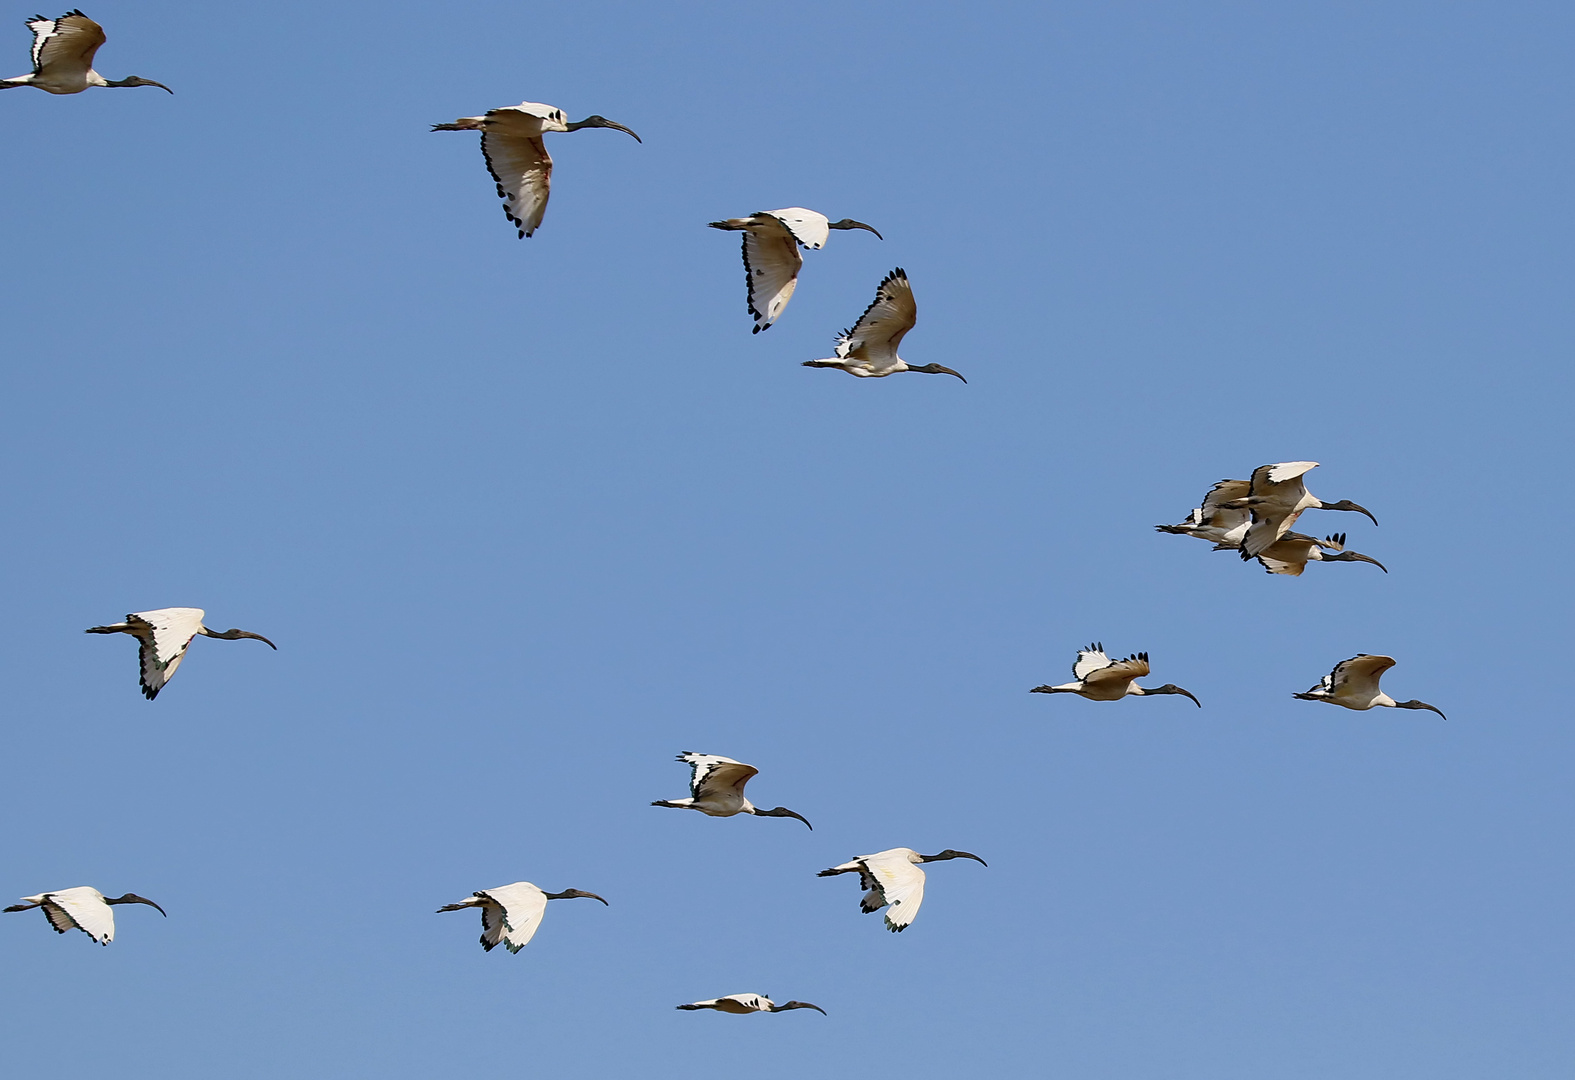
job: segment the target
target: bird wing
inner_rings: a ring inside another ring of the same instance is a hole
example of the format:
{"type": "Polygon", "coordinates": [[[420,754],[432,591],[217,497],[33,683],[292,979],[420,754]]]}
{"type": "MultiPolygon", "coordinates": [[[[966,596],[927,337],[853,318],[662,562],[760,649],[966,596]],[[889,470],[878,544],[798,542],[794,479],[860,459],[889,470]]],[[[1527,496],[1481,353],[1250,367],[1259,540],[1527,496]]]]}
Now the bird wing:
{"type": "Polygon", "coordinates": [[[479,904],[481,911],[483,930],[480,941],[485,951],[490,951],[502,941],[506,928],[502,906],[481,892],[479,904]]]}
{"type": "Polygon", "coordinates": [[[864,857],[863,862],[886,904],[885,924],[894,932],[899,932],[912,923],[922,902],[925,880],[924,871],[904,854],[882,853],[864,857]]]}
{"type": "Polygon", "coordinates": [[[746,782],[759,772],[755,767],[725,757],[687,752],[679,755],[678,760],[689,763],[692,768],[690,785],[692,796],[698,800],[708,794],[730,792],[741,797],[746,782]]]}
{"type": "Polygon", "coordinates": [[[1275,485],[1282,484],[1300,477],[1313,468],[1317,467],[1319,463],[1311,461],[1296,461],[1265,465],[1254,471],[1252,484],[1255,493],[1260,493],[1259,488],[1263,485],[1275,485]]]}
{"type": "Polygon", "coordinates": [[[1106,665],[1090,673],[1082,679],[1085,685],[1092,686],[1120,682],[1128,682],[1149,674],[1150,667],[1146,652],[1120,660],[1112,661],[1106,665]]]}
{"type": "Polygon", "coordinates": [[[1250,493],[1251,485],[1249,481],[1235,480],[1222,480],[1214,485],[1204,498],[1201,509],[1202,517],[1209,525],[1229,531],[1247,522],[1250,516],[1248,509],[1229,509],[1222,507],[1223,503],[1243,498],[1250,493]]]}
{"type": "Polygon", "coordinates": [[[1073,676],[1075,680],[1081,681],[1093,672],[1107,666],[1113,661],[1104,653],[1102,645],[1096,643],[1088,646],[1078,652],[1073,668],[1073,676]]]}
{"type": "Polygon", "coordinates": [[[50,898],[46,897],[40,902],[40,906],[55,932],[63,934],[72,929],[78,928],[76,923],[64,909],[53,902],[50,898]]]}
{"type": "Polygon", "coordinates": [[[521,238],[530,237],[543,219],[550,192],[552,160],[539,136],[527,137],[505,131],[489,124],[482,132],[481,145],[488,168],[496,183],[499,197],[504,200],[505,214],[518,230],[521,238]]]}
{"type": "Polygon", "coordinates": [[[83,77],[91,69],[96,52],[106,39],[101,26],[77,10],[57,19],[34,18],[25,24],[36,34],[32,49],[32,60],[35,74],[42,74],[46,67],[52,69],[50,73],[69,77],[73,73],[83,77]]]}
{"type": "Polygon", "coordinates": [[[52,905],[76,927],[81,929],[100,944],[107,945],[114,938],[114,921],[112,909],[97,891],[88,887],[78,887],[49,894],[44,906],[46,915],[57,930],[64,932],[61,923],[50,909],[52,905]]]}
{"type": "Polygon", "coordinates": [[[876,370],[889,369],[894,365],[901,340],[916,323],[916,303],[905,271],[899,267],[890,272],[878,286],[876,297],[853,327],[839,337],[836,350],[837,358],[863,360],[876,370]]]}
{"type": "Polygon", "coordinates": [[[1331,694],[1337,696],[1349,695],[1354,698],[1369,700],[1379,693],[1379,684],[1382,674],[1395,665],[1396,661],[1391,657],[1379,655],[1359,654],[1336,665],[1324,683],[1331,694]]]}
{"type": "Polygon", "coordinates": [[[1271,501],[1268,506],[1258,505],[1251,509],[1252,526],[1243,538],[1242,547],[1249,557],[1257,557],[1292,529],[1301,511],[1289,512],[1300,499],[1296,492],[1306,493],[1300,477],[1319,463],[1301,461],[1263,465],[1253,471],[1250,487],[1250,495],[1271,501]]]}
{"type": "Polygon", "coordinates": [[[146,697],[151,701],[175,673],[191,641],[201,627],[205,611],[193,608],[170,608],[129,614],[127,620],[140,644],[141,686],[146,697]]]}
{"type": "Polygon", "coordinates": [[[753,332],[757,333],[770,327],[782,313],[794,293],[802,259],[793,236],[773,229],[763,235],[753,230],[745,230],[742,249],[748,295],[748,309],[756,323],[753,332]]]}
{"type": "Polygon", "coordinates": [[[810,249],[820,249],[829,237],[829,220],[826,216],[814,211],[799,207],[793,207],[763,213],[755,216],[768,216],[781,222],[799,243],[810,249]]]}
{"type": "Polygon", "coordinates": [[[542,890],[527,881],[482,891],[501,908],[501,941],[511,953],[516,953],[530,941],[539,927],[548,900],[542,890]]]}
{"type": "Polygon", "coordinates": [[[1276,557],[1266,552],[1255,556],[1267,573],[1291,576],[1300,576],[1306,565],[1306,559],[1300,561],[1276,557]]]}
{"type": "Polygon", "coordinates": [[[1275,543],[1287,537],[1301,515],[1301,511],[1281,516],[1270,513],[1261,513],[1255,509],[1250,512],[1253,523],[1242,539],[1242,549],[1248,552],[1249,557],[1256,557],[1275,543]]]}

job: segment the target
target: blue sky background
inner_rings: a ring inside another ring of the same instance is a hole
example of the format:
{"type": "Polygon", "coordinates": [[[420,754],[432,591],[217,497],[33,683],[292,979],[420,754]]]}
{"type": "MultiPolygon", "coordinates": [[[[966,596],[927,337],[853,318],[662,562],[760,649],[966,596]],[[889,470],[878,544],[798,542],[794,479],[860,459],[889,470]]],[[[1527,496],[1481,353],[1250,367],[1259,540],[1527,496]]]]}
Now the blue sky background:
{"type": "MultiPolygon", "coordinates": [[[[1573,12],[1557,3],[835,4],[97,4],[103,73],[157,78],[175,89],[0,96],[7,392],[0,397],[7,596],[0,665],[8,689],[0,898],[83,884],[153,896],[170,914],[123,907],[112,947],[52,934],[36,914],[0,917],[7,994],[0,1034],[12,1070],[155,1078],[546,1076],[680,1078],[723,1066],[775,1078],[981,1075],[1200,1080],[1567,1077],[1575,1066],[1571,845],[1568,501],[1556,498],[1569,445],[1573,12]],[[1327,565],[1284,579],[1150,527],[1179,519],[1214,481],[1274,460],[1316,459],[1311,489],[1376,511],[1304,518],[1389,566],[1327,565]],[[525,99],[608,116],[638,130],[550,136],[557,190],[535,238],[513,238],[472,137],[426,126],[525,99]],[[885,234],[834,233],[775,329],[750,337],[736,239],[703,228],[710,219],[795,204],[871,222],[885,234]],[[921,313],[903,353],[968,376],[864,381],[809,369],[893,265],[909,270],[921,313]],[[189,604],[279,644],[199,642],[158,702],[138,695],[133,642],[81,634],[128,611],[189,604]],[[970,849],[990,861],[933,866],[923,913],[900,937],[857,911],[855,885],[814,871],[887,846],[970,849]],[[514,880],[597,891],[612,903],[556,902],[525,952],[482,954],[473,915],[433,915],[438,905],[514,880]],[[1108,704],[1027,695],[1096,638],[1199,696],[1108,704]],[[707,819],[646,806],[685,793],[684,749],[756,763],[750,795],[815,822],[707,819]],[[1351,713],[1290,698],[1360,651],[1397,656],[1385,688],[1449,713],[1351,713]],[[829,1012],[742,1017],[674,1012],[675,1003],[746,990],[817,1002],[829,1012]]],[[[7,74],[26,71],[28,6],[0,14],[7,74]]]]}

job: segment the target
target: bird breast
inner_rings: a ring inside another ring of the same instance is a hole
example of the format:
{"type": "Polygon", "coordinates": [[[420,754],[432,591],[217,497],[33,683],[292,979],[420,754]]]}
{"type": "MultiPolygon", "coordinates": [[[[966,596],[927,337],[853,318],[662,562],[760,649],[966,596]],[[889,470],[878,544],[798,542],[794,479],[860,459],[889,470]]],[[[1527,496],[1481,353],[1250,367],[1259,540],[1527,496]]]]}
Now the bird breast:
{"type": "Polygon", "coordinates": [[[752,805],[745,799],[733,792],[716,792],[706,794],[694,800],[694,806],[702,812],[711,816],[731,816],[753,810],[752,805]]]}

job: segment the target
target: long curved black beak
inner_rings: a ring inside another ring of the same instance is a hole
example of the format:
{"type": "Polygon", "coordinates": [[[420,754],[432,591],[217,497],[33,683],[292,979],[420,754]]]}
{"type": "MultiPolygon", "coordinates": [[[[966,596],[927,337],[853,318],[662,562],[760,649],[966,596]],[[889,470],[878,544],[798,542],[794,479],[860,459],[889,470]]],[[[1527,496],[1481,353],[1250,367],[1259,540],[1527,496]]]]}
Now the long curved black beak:
{"type": "Polygon", "coordinates": [[[986,861],[974,854],[952,849],[947,849],[933,856],[921,856],[921,862],[941,861],[959,858],[968,858],[987,866],[986,861]]]}
{"type": "Polygon", "coordinates": [[[774,1007],[771,1011],[776,1012],[785,1011],[793,1009],[812,1009],[826,1015],[825,1010],[814,1004],[796,1001],[789,1001],[779,1006],[774,1007]]]}
{"type": "Polygon", "coordinates": [[[1330,509],[1359,512],[1368,517],[1376,527],[1378,524],[1376,518],[1370,511],[1363,507],[1348,500],[1342,500],[1334,504],[1326,504],[1323,509],[1330,509]]]}
{"type": "Polygon", "coordinates": [[[1194,702],[1195,705],[1201,708],[1201,704],[1195,696],[1185,689],[1173,684],[1166,684],[1156,689],[1145,691],[1149,694],[1171,694],[1185,696],[1194,702]]]}
{"type": "Polygon", "coordinates": [[[1387,569],[1382,563],[1371,557],[1356,552],[1346,551],[1333,555],[1325,555],[1323,561],[1360,561],[1370,563],[1378,567],[1387,574],[1387,569]]]}
{"type": "Polygon", "coordinates": [[[204,629],[204,635],[213,638],[228,640],[236,640],[244,638],[260,640],[267,644],[277,652],[277,647],[269,639],[259,634],[233,628],[222,633],[204,629]]]}
{"type": "Polygon", "coordinates": [[[608,128],[624,132],[643,144],[643,140],[632,130],[620,124],[609,120],[602,116],[593,114],[583,120],[566,124],[566,130],[575,131],[586,127],[608,128]]]}
{"type": "Polygon", "coordinates": [[[937,363],[932,363],[921,366],[911,366],[907,369],[912,372],[938,374],[942,373],[951,375],[966,383],[968,381],[958,372],[937,363]]]}
{"type": "Polygon", "coordinates": [[[1396,703],[1396,707],[1415,710],[1424,710],[1433,711],[1442,718],[1447,720],[1447,716],[1439,709],[1429,704],[1413,699],[1411,701],[1396,703]]]}
{"type": "Polygon", "coordinates": [[[788,817],[799,820],[813,831],[813,826],[801,815],[784,807],[779,807],[770,810],[754,809],[755,816],[765,816],[788,817]]]}
{"type": "Polygon", "coordinates": [[[873,227],[865,223],[846,218],[834,223],[828,223],[828,228],[842,230],[861,229],[872,233],[883,240],[883,236],[873,227]]]}
{"type": "Polygon", "coordinates": [[[606,900],[600,896],[590,892],[574,889],[569,889],[557,894],[549,893],[545,894],[548,899],[579,898],[588,898],[595,899],[601,902],[606,906],[610,906],[606,900]]]}
{"type": "Polygon", "coordinates": [[[105,904],[117,904],[138,903],[153,907],[167,918],[167,913],[155,902],[147,898],[128,893],[113,899],[106,899],[105,904]]]}
{"type": "Polygon", "coordinates": [[[160,88],[173,95],[173,91],[163,84],[156,81],[136,76],[129,76],[123,80],[107,81],[106,85],[112,87],[125,87],[154,86],[160,88]]]}

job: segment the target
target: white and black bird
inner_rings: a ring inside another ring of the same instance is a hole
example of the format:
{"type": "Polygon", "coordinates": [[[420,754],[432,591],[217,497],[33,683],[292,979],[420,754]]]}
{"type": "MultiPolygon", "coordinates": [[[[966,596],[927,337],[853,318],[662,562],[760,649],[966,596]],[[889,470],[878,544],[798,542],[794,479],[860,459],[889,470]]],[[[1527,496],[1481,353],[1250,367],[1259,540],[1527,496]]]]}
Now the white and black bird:
{"type": "Polygon", "coordinates": [[[1226,504],[1230,508],[1250,510],[1252,523],[1241,541],[1242,559],[1247,560],[1256,557],[1290,530],[1304,511],[1314,509],[1360,512],[1377,524],[1376,517],[1365,508],[1348,500],[1325,502],[1312,495],[1305,487],[1303,475],[1319,465],[1316,461],[1298,461],[1264,465],[1254,470],[1247,494],[1226,504]]]}
{"type": "Polygon", "coordinates": [[[548,900],[571,898],[592,898],[607,905],[607,901],[596,894],[572,888],[558,893],[547,893],[528,881],[516,883],[475,892],[469,899],[437,908],[438,913],[476,908],[480,908],[483,931],[479,940],[485,951],[490,951],[500,943],[512,953],[516,953],[528,943],[537,931],[548,900]]]}
{"type": "Polygon", "coordinates": [[[1037,686],[1030,693],[1072,693],[1094,701],[1114,701],[1129,696],[1181,695],[1188,698],[1201,708],[1201,703],[1188,691],[1172,683],[1153,688],[1139,687],[1134,680],[1150,674],[1148,653],[1141,652],[1122,659],[1112,659],[1106,655],[1102,643],[1093,643],[1078,652],[1073,668],[1074,681],[1066,684],[1037,686]]]}
{"type": "Polygon", "coordinates": [[[1332,534],[1322,540],[1300,533],[1288,532],[1262,551],[1256,558],[1269,574],[1300,576],[1309,561],[1334,562],[1362,562],[1371,563],[1387,573],[1387,568],[1376,559],[1357,552],[1345,550],[1346,534],[1332,534]]]}
{"type": "Polygon", "coordinates": [[[768,810],[755,807],[744,795],[744,787],[759,771],[754,767],[726,757],[683,752],[675,759],[691,765],[690,798],[675,800],[659,800],[651,802],[653,806],[696,810],[712,817],[728,817],[740,814],[796,818],[812,829],[809,822],[800,814],[781,806],[768,810]]]}
{"type": "Polygon", "coordinates": [[[1243,507],[1228,508],[1221,504],[1246,497],[1250,490],[1250,482],[1241,480],[1222,480],[1214,485],[1205,497],[1201,506],[1192,510],[1188,518],[1177,525],[1156,525],[1155,530],[1163,533],[1186,535],[1210,541],[1215,545],[1214,550],[1229,550],[1238,548],[1251,522],[1250,512],[1243,507]]]}
{"type": "Polygon", "coordinates": [[[1418,700],[1399,702],[1380,689],[1381,676],[1397,663],[1393,658],[1381,655],[1360,654],[1338,664],[1307,692],[1292,694],[1296,699],[1325,702],[1361,712],[1376,707],[1390,707],[1412,710],[1427,710],[1445,716],[1437,707],[1418,700]]]}
{"type": "Polygon", "coordinates": [[[30,86],[58,95],[76,94],[92,87],[120,88],[124,87],[155,86],[173,93],[168,87],[155,81],[135,76],[119,80],[107,80],[92,69],[95,53],[107,41],[102,27],[79,10],[73,10],[55,19],[36,16],[25,24],[35,34],[31,54],[33,71],[29,74],[0,80],[0,89],[30,86]]]}
{"type": "Polygon", "coordinates": [[[848,873],[859,873],[861,887],[867,891],[860,901],[860,910],[867,914],[886,907],[885,924],[891,932],[901,932],[913,922],[923,901],[926,876],[919,864],[963,858],[971,859],[987,866],[983,859],[971,853],[949,849],[927,857],[910,848],[896,848],[864,856],[819,872],[816,876],[827,877],[848,873]]]}
{"type": "Polygon", "coordinates": [[[866,230],[883,239],[878,231],[868,224],[846,218],[832,223],[825,215],[800,207],[792,207],[707,223],[713,229],[743,232],[742,251],[746,277],[748,311],[755,319],[752,334],[768,329],[782,313],[794,293],[803,260],[799,248],[819,250],[828,239],[830,230],[866,230]]]}
{"type": "Polygon", "coordinates": [[[837,340],[835,357],[802,362],[803,366],[840,369],[861,378],[878,378],[901,372],[945,373],[967,381],[960,373],[935,363],[919,366],[910,365],[899,357],[897,351],[904,336],[916,324],[916,306],[910,283],[904,270],[900,266],[889,273],[878,286],[877,295],[852,329],[843,331],[837,340]]]}
{"type": "Polygon", "coordinates": [[[127,614],[125,622],[88,628],[85,632],[91,634],[126,633],[139,640],[140,681],[143,695],[152,701],[177,670],[191,642],[196,635],[227,640],[246,638],[260,640],[276,650],[276,646],[262,635],[237,629],[217,632],[203,626],[204,609],[178,607],[127,614]]]}
{"type": "Polygon", "coordinates": [[[153,907],[167,916],[161,906],[149,899],[129,892],[111,899],[92,887],[82,886],[20,898],[24,902],[5,907],[3,912],[18,912],[41,908],[56,933],[64,934],[72,929],[80,929],[100,945],[107,945],[114,939],[115,929],[112,905],[141,904],[153,907]]]}
{"type": "Polygon", "coordinates": [[[517,105],[493,109],[481,116],[459,118],[451,123],[433,125],[431,131],[477,130],[481,132],[481,147],[508,220],[515,226],[521,239],[531,236],[542,221],[550,193],[552,160],[541,137],[547,132],[571,132],[586,128],[608,128],[621,131],[643,142],[633,130],[598,115],[570,123],[561,109],[543,103],[523,102],[517,105]]]}
{"type": "Polygon", "coordinates": [[[736,994],[677,1006],[677,1010],[694,1011],[707,1009],[739,1015],[760,1012],[773,1013],[798,1009],[812,1009],[826,1015],[824,1010],[814,1004],[793,1000],[780,1005],[773,1003],[767,996],[756,994],[736,994]]]}

